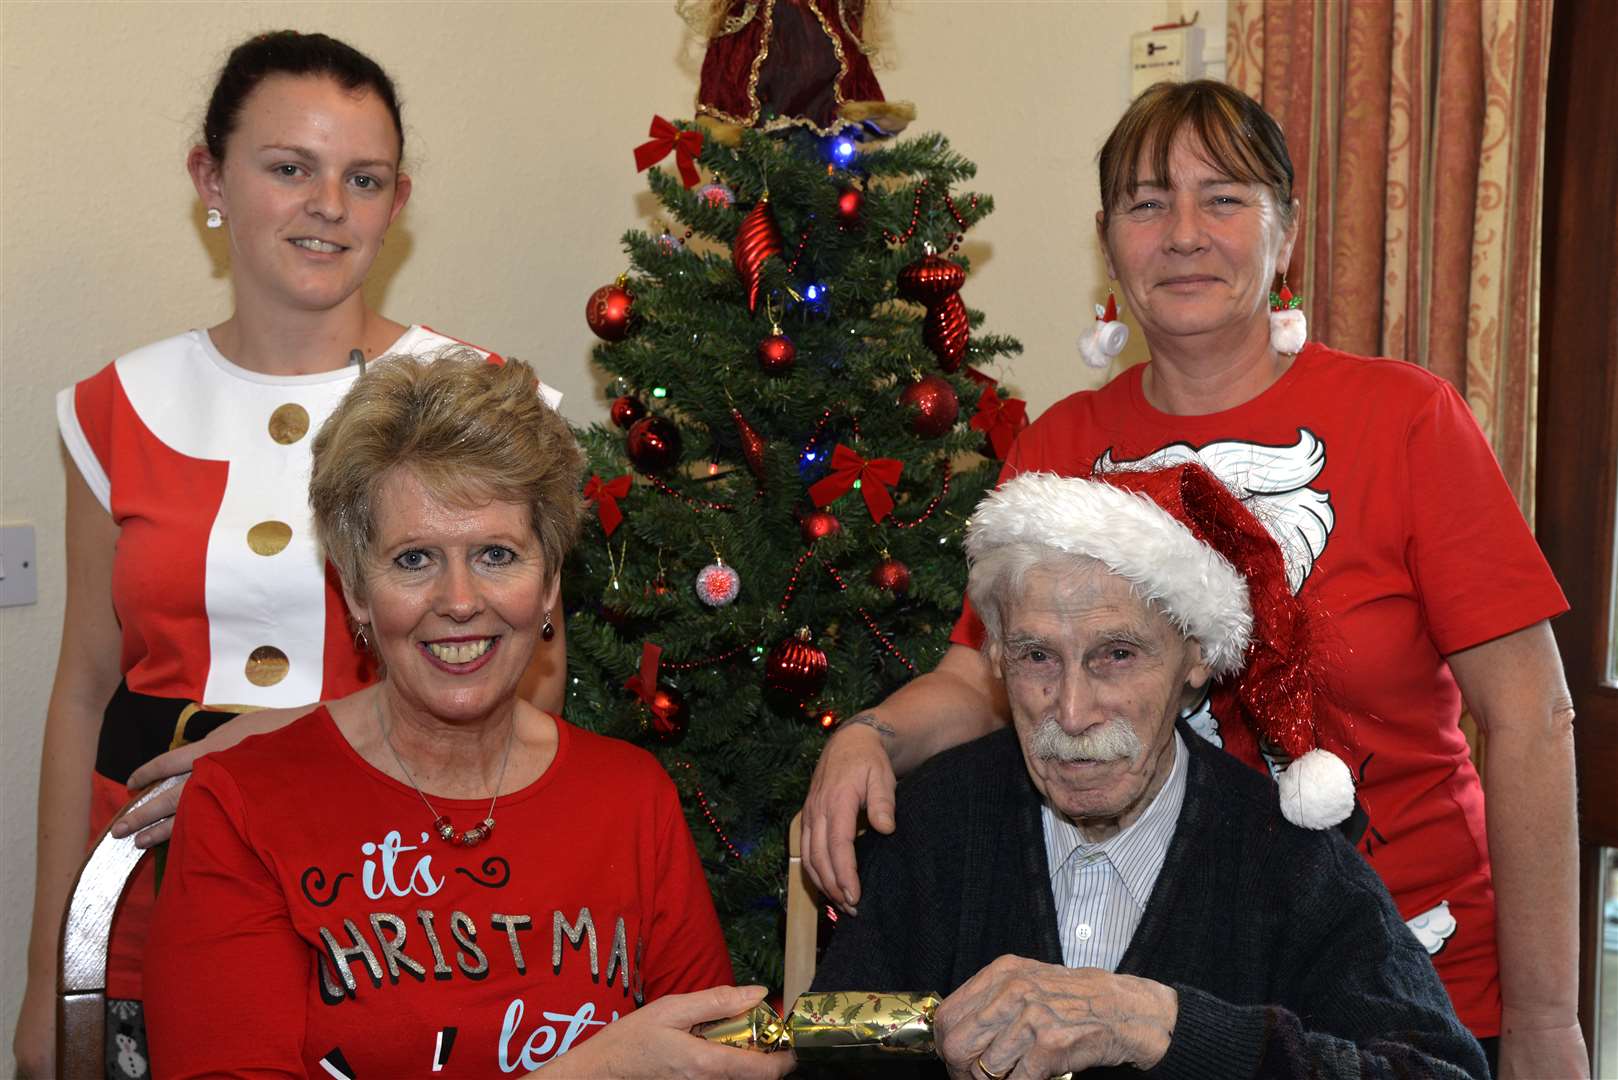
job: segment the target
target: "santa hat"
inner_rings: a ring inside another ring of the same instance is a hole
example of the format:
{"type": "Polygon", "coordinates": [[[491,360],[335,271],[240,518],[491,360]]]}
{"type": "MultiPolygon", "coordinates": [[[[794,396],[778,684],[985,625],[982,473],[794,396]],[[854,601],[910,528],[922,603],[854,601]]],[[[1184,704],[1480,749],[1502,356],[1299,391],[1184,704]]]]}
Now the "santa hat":
{"type": "Polygon", "coordinates": [[[984,499],[974,511],[965,544],[969,560],[1011,543],[1032,543],[1095,559],[1132,583],[1138,595],[1161,610],[1185,636],[1195,638],[1218,685],[1213,693],[1223,715],[1235,714],[1294,759],[1278,778],[1282,813],[1294,824],[1311,829],[1327,828],[1347,819],[1354,806],[1354,778],[1340,758],[1318,745],[1317,722],[1329,712],[1319,651],[1308,610],[1290,590],[1281,551],[1271,535],[1230,490],[1199,464],[1187,463],[1163,469],[1113,472],[1094,478],[1064,478],[1051,473],[1021,473],[984,499]]]}

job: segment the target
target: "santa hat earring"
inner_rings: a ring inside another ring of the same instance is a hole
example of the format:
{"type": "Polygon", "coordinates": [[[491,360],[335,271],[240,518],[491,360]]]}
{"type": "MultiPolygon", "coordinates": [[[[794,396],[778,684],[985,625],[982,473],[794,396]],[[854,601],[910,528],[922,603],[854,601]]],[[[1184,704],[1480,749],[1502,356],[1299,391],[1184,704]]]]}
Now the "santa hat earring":
{"type": "Polygon", "coordinates": [[[1287,285],[1286,277],[1283,272],[1280,291],[1270,293],[1270,340],[1272,348],[1278,353],[1286,355],[1295,355],[1302,349],[1307,339],[1307,325],[1301,298],[1293,295],[1287,285]]]}
{"type": "Polygon", "coordinates": [[[1097,369],[1106,369],[1122,351],[1127,343],[1129,332],[1127,325],[1119,320],[1115,294],[1109,289],[1106,306],[1096,305],[1096,320],[1093,326],[1082,334],[1079,340],[1079,350],[1086,364],[1097,369]]]}

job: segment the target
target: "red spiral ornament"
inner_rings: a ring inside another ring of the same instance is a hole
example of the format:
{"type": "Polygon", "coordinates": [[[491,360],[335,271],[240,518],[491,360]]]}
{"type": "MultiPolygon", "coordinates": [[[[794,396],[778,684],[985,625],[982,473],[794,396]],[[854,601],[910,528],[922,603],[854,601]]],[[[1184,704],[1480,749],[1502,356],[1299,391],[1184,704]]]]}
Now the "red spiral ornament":
{"type": "Polygon", "coordinates": [[[934,254],[929,253],[922,258],[905,266],[897,277],[897,291],[901,297],[931,308],[961,289],[965,281],[965,273],[959,264],[934,254]]]}
{"type": "Polygon", "coordinates": [[[782,245],[780,231],[769,209],[768,195],[759,200],[743,219],[733,247],[733,265],[747,292],[748,312],[756,312],[762,279],[762,269],[766,260],[781,253],[782,245]]]}
{"type": "Polygon", "coordinates": [[[966,355],[969,333],[969,320],[966,307],[958,294],[952,294],[939,304],[929,310],[924,320],[923,340],[938,358],[942,369],[947,372],[955,372],[966,355]]]}

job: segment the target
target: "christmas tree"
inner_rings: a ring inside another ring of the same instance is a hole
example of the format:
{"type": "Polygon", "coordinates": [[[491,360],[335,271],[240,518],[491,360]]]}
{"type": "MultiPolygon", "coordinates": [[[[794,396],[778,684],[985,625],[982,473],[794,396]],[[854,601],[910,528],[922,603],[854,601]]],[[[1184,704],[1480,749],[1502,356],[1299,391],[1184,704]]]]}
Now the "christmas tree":
{"type": "Polygon", "coordinates": [[[965,590],[962,529],[1024,418],[1022,406],[975,367],[1021,349],[1010,337],[985,334],[959,293],[970,269],[959,251],[962,235],[993,209],[988,197],[957,190],[976,170],[939,135],[876,141],[852,126],[826,137],[791,123],[770,134],[751,127],[725,143],[694,126],[654,120],[652,140],[636,152],[642,163],[669,152],[676,168],[648,174],[670,226],[624,234],[627,273],[590,297],[586,315],[601,338],[592,358],[610,377],[611,422],[579,433],[589,457],[591,517],[565,575],[571,720],[648,747],[660,757],[680,790],[741,981],[781,986],[781,925],[788,822],[801,804],[822,743],[836,724],[939,661],[965,590]]]}

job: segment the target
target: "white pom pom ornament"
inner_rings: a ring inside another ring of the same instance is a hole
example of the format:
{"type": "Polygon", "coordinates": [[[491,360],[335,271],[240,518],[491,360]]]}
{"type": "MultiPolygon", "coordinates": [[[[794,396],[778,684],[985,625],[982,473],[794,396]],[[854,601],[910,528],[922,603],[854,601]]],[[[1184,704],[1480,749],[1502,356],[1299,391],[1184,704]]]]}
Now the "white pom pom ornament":
{"type": "Polygon", "coordinates": [[[741,582],[739,574],[720,559],[716,559],[715,563],[708,565],[698,572],[695,583],[695,588],[700,601],[712,607],[722,607],[734,601],[739,593],[741,582]]]}
{"type": "Polygon", "coordinates": [[[1313,749],[1294,760],[1278,777],[1280,807],[1287,820],[1302,828],[1318,830],[1335,826],[1351,814],[1354,806],[1355,790],[1352,774],[1345,763],[1335,755],[1323,749],[1313,749]]]}
{"type": "Polygon", "coordinates": [[[1109,367],[1113,359],[1121,353],[1127,343],[1129,332],[1127,325],[1119,321],[1115,296],[1109,293],[1106,306],[1096,305],[1096,320],[1092,328],[1083,333],[1079,340],[1079,351],[1086,364],[1094,368],[1103,369],[1109,367]]]}
{"type": "Polygon", "coordinates": [[[1284,355],[1295,355],[1302,349],[1307,339],[1307,328],[1306,317],[1301,309],[1302,299],[1293,295],[1283,279],[1282,287],[1278,293],[1272,292],[1270,298],[1270,343],[1275,351],[1284,355]]]}

